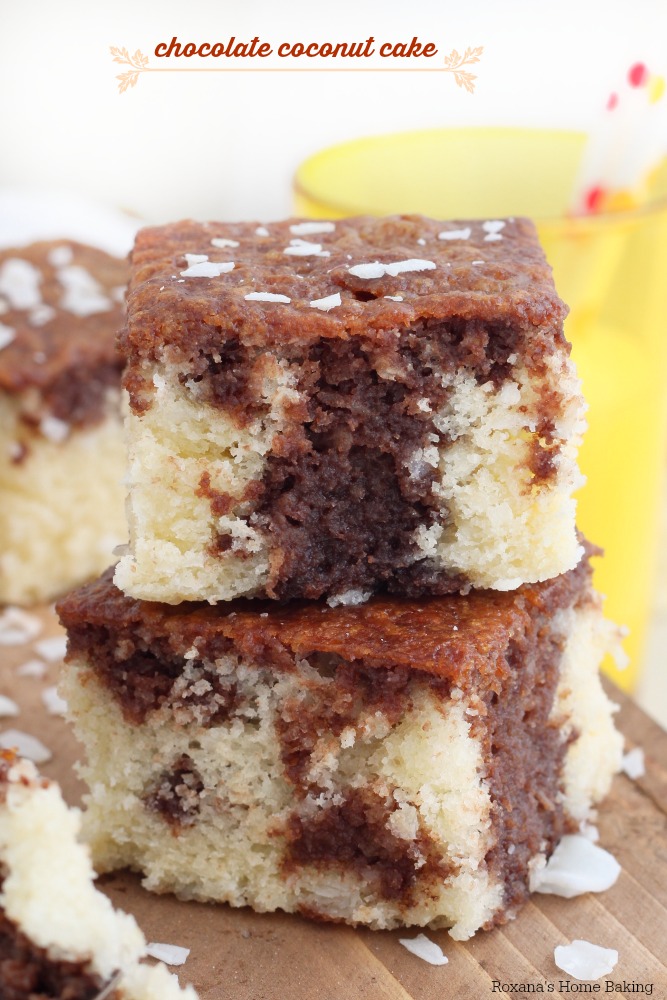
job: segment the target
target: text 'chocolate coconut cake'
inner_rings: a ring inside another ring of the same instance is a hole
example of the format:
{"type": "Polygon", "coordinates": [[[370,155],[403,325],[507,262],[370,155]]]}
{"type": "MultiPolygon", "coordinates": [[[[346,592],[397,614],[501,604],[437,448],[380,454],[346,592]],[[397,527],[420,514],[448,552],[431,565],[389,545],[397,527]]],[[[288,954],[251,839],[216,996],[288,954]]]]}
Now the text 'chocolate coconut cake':
{"type": "Polygon", "coordinates": [[[412,596],[439,595],[480,587],[507,590],[573,569],[581,555],[575,532],[573,490],[581,483],[575,462],[584,409],[562,328],[564,312],[531,222],[520,219],[440,223],[417,216],[316,222],[175,224],[141,231],[133,253],[127,328],[121,341],[128,360],[125,382],[130,397],[129,550],[116,569],[117,586],[134,597],[176,604],[183,600],[223,601],[239,596],[328,598],[331,603],[355,604],[380,591],[412,596]]]}
{"type": "Polygon", "coordinates": [[[504,593],[489,591],[433,598],[373,597],[362,605],[330,607],[323,603],[251,601],[173,605],[139,601],[121,594],[110,574],[67,597],[58,608],[70,642],[63,690],[87,759],[80,769],[90,788],[84,822],[96,866],[102,871],[128,866],[144,873],[144,886],[188,899],[212,900],[382,928],[406,924],[447,926],[459,940],[512,916],[527,896],[530,879],[565,833],[577,828],[607,791],[620,759],[621,741],[597,673],[601,658],[616,639],[615,629],[602,619],[585,558],[577,568],[552,580],[504,593]]]}
{"type": "Polygon", "coordinates": [[[102,571],[110,563],[114,546],[126,539],[122,478],[126,469],[120,410],[120,384],[122,360],[116,348],[116,334],[124,322],[124,297],[128,274],[127,263],[104,252],[66,239],[0,252],[0,602],[27,604],[48,600],[102,571]]]}

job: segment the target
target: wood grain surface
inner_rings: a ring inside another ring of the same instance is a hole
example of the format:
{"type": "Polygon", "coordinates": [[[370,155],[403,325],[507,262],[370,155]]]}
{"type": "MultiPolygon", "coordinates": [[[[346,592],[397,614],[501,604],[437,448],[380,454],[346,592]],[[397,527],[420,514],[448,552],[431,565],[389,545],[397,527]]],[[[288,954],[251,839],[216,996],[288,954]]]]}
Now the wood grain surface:
{"type": "MultiPolygon", "coordinates": [[[[426,932],[448,955],[449,964],[435,968],[405,951],[398,938],[416,936],[418,929],[382,933],[314,923],[283,914],[260,915],[246,909],[181,902],[170,896],[154,896],[142,890],[138,876],[124,872],[101,878],[98,883],[115,904],[134,914],[149,940],[181,945],[191,949],[186,964],[177,970],[181,983],[192,982],[203,1000],[347,1000],[352,997],[385,1000],[464,1000],[533,992],[581,995],[584,986],[554,966],[554,947],[579,937],[620,952],[615,972],[585,987],[608,997],[648,995],[667,1000],[667,735],[627,698],[615,690],[611,696],[621,705],[617,721],[626,738],[626,749],[641,745],[646,755],[646,775],[634,782],[622,774],[615,779],[611,795],[599,810],[600,843],[617,857],[623,869],[617,884],[605,893],[568,900],[535,895],[514,921],[465,943],[453,942],[445,931],[426,932]]],[[[22,711],[18,719],[0,719],[0,729],[17,728],[39,737],[53,753],[53,759],[40,769],[61,783],[68,802],[79,803],[83,788],[73,768],[79,751],[64,719],[47,714],[41,692],[57,681],[60,663],[50,663],[44,679],[18,676],[16,668],[35,655],[34,642],[21,646],[0,646],[0,693],[16,699],[22,711]]],[[[51,609],[40,613],[44,626],[40,638],[60,633],[51,609]]]]}

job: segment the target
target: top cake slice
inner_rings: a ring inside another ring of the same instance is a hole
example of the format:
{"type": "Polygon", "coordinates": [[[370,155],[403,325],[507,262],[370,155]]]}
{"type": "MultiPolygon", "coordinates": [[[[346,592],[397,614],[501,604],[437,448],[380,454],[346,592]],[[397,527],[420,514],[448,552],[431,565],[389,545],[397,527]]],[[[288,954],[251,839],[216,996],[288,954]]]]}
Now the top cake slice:
{"type": "Polygon", "coordinates": [[[531,223],[523,219],[439,222],[415,216],[380,219],[361,217],[332,222],[290,220],[269,225],[185,222],[140,231],[133,254],[127,328],[121,339],[127,358],[125,385],[130,395],[129,551],[119,563],[115,583],[133,597],[172,603],[194,598],[214,602],[244,596],[328,598],[331,603],[357,603],[379,589],[411,595],[438,595],[477,587],[509,589],[555,576],[575,566],[581,554],[575,531],[573,491],[580,483],[575,454],[583,426],[583,405],[562,327],[565,313],[531,223]]]}

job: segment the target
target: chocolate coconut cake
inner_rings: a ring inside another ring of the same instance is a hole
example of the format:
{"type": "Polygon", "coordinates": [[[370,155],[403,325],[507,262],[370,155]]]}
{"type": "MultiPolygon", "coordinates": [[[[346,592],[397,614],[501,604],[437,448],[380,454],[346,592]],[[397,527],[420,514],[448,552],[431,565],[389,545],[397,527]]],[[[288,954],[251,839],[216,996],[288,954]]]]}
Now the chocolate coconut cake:
{"type": "Polygon", "coordinates": [[[377,591],[417,597],[467,591],[471,587],[509,590],[571,570],[582,554],[575,535],[573,491],[580,481],[575,462],[584,409],[561,325],[565,314],[531,223],[522,219],[441,223],[421,217],[361,218],[335,222],[282,222],[269,225],[183,222],[140,232],[133,255],[127,326],[121,341],[129,362],[124,382],[130,396],[129,549],[117,568],[116,583],[129,596],[170,603],[204,599],[212,603],[240,596],[328,598],[331,603],[355,604],[377,591]]]}
{"type": "Polygon", "coordinates": [[[175,606],[129,599],[113,585],[110,574],[65,598],[58,608],[70,640],[63,692],[88,760],[80,768],[90,790],[84,824],[99,871],[128,866],[144,873],[144,886],[188,899],[215,900],[265,911],[280,909],[322,919],[386,928],[404,924],[447,926],[458,940],[512,917],[528,895],[530,874],[542,865],[564,833],[575,829],[606,792],[621,757],[621,738],[612,725],[613,707],[601,689],[597,665],[617,636],[602,616],[585,559],[567,575],[505,593],[491,591],[424,599],[377,596],[360,605],[330,607],[323,603],[243,601],[212,607],[204,602],[175,606]]]}
{"type": "Polygon", "coordinates": [[[0,751],[0,996],[5,1000],[96,1000],[101,993],[108,1000],[197,1000],[193,988],[180,989],[177,979],[163,965],[151,966],[138,964],[147,947],[142,934],[131,916],[114,910],[109,900],[95,889],[88,852],[77,840],[80,818],[77,810],[68,810],[56,784],[40,777],[31,763],[17,758],[12,752],[0,751]]]}
{"type": "Polygon", "coordinates": [[[46,600],[99,573],[111,562],[113,546],[126,539],[123,508],[124,492],[120,482],[126,468],[119,406],[122,362],[114,344],[117,332],[124,321],[124,296],[128,264],[97,249],[69,241],[55,241],[0,253],[0,601],[24,604],[46,600]]]}

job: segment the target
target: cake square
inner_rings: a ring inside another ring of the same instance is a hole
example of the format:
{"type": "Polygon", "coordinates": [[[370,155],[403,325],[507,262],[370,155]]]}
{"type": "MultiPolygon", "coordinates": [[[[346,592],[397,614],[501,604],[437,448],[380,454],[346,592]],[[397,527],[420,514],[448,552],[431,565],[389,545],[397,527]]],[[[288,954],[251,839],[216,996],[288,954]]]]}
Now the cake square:
{"type": "Polygon", "coordinates": [[[116,349],[116,335],[124,320],[124,296],[128,273],[127,263],[104,252],[66,239],[0,251],[0,602],[28,604],[50,599],[99,573],[110,563],[114,546],[126,540],[123,478],[125,457],[120,410],[121,356],[116,349]]]}
{"type": "Polygon", "coordinates": [[[573,491],[580,483],[575,454],[583,426],[583,404],[561,325],[565,314],[531,222],[523,219],[442,222],[409,216],[384,219],[361,217],[332,222],[208,223],[182,222],[139,232],[133,254],[127,327],[122,336],[129,396],[129,551],[119,562],[115,582],[132,597],[173,603],[189,599],[217,602],[243,595],[361,602],[374,592],[437,596],[476,587],[507,590],[573,569],[581,554],[575,531],[573,491]]]}
{"type": "Polygon", "coordinates": [[[281,909],[310,917],[387,928],[403,925],[447,926],[458,940],[512,917],[528,895],[530,880],[564,833],[576,829],[606,792],[620,761],[622,740],[612,723],[613,707],[601,688],[597,666],[617,634],[603,618],[586,562],[556,579],[503,593],[488,590],[421,600],[378,595],[362,605],[330,607],[322,602],[237,601],[212,607],[204,602],[175,606],[129,599],[112,584],[111,573],[62,600],[58,610],[69,637],[63,692],[86,757],[80,771],[89,788],[83,826],[99,871],[128,867],[143,872],[146,889],[266,911],[281,909]]]}

